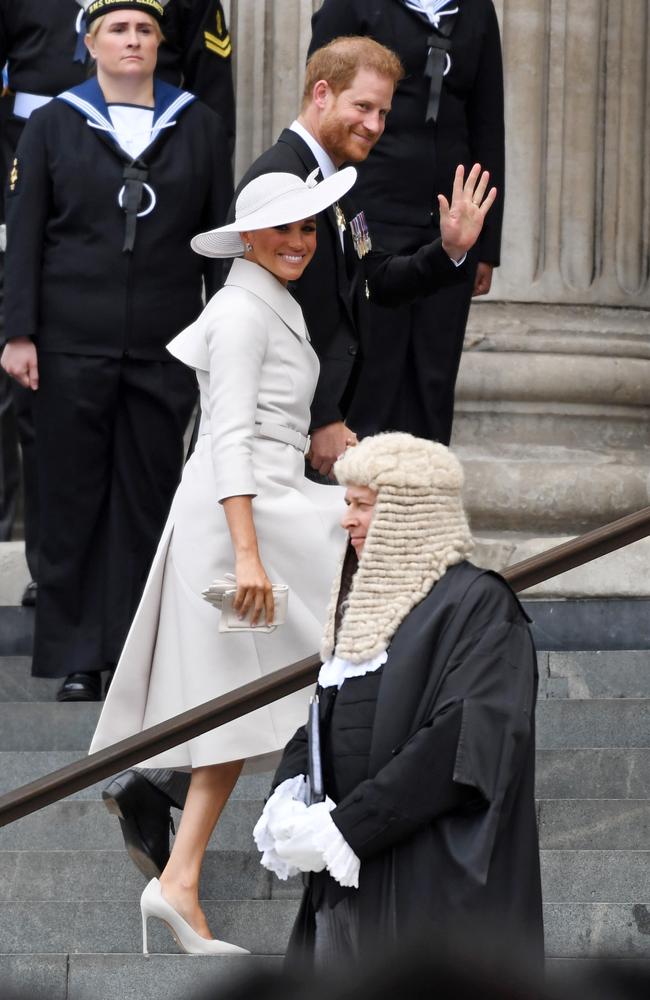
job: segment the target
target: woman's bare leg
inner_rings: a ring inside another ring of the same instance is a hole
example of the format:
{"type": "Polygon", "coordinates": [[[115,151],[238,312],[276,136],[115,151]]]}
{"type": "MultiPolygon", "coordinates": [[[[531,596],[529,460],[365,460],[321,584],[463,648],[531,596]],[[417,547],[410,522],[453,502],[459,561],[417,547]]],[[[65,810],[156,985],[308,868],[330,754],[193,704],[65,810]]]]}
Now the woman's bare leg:
{"type": "Polygon", "coordinates": [[[190,924],[198,934],[208,939],[213,938],[199,903],[199,880],[203,858],[212,832],[242,770],[243,760],[193,769],[190,786],[181,820],[168,863],[161,875],[160,881],[164,897],[190,924]]]}

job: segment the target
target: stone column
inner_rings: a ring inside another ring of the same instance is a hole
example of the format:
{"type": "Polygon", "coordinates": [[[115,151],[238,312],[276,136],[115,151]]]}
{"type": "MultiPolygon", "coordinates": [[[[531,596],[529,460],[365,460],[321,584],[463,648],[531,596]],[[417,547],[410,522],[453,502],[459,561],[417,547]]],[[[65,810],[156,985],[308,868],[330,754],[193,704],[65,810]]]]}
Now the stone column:
{"type": "MultiPolygon", "coordinates": [[[[454,444],[468,463],[468,502],[476,530],[493,539],[490,560],[498,564],[530,555],[561,539],[650,504],[650,284],[649,280],[650,146],[649,0],[503,0],[496,5],[501,19],[504,50],[508,163],[503,255],[491,296],[472,308],[458,388],[454,444]]],[[[535,590],[535,594],[650,595],[650,543],[645,542],[535,590]]]]}

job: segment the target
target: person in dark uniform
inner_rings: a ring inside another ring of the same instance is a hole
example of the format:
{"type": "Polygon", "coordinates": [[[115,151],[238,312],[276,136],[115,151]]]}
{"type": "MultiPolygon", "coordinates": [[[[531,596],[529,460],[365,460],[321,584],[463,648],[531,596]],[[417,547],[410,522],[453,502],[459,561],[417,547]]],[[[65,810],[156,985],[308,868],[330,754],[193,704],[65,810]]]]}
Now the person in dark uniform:
{"type": "Polygon", "coordinates": [[[471,297],[489,292],[493,268],[499,265],[504,197],[504,123],[502,59],[498,24],[492,0],[326,0],[313,17],[310,52],[340,35],[367,35],[396,51],[405,66],[405,76],[397,88],[385,132],[361,168],[354,194],[364,207],[373,236],[384,247],[395,252],[411,252],[433,240],[439,232],[437,193],[450,193],[457,163],[467,166],[478,160],[488,171],[500,194],[475,247],[470,252],[462,281],[395,309],[371,301],[369,325],[363,342],[364,362],[348,415],[350,424],[361,436],[388,429],[401,430],[448,444],[452,430],[455,386],[471,297]]]}
{"type": "MultiPolygon", "coordinates": [[[[437,286],[462,280],[466,252],[474,243],[497,192],[493,189],[486,195],[488,177],[476,165],[464,184],[462,168],[457,175],[450,204],[443,195],[441,202],[442,237],[409,255],[392,255],[373,247],[364,214],[348,196],[319,216],[317,250],[310,266],[292,288],[302,308],[310,338],[320,362],[320,375],[311,408],[311,449],[307,457],[318,473],[328,475],[335,460],[356,437],[344,422],[361,360],[360,347],[369,319],[368,296],[391,302],[414,298],[437,286]]],[[[280,134],[278,142],[256,160],[240,183],[239,190],[257,176],[271,172],[290,172],[305,180],[317,170],[325,177],[333,174],[343,162],[362,162],[382,133],[396,83],[403,69],[394,53],[368,38],[353,38],[334,43],[314,54],[308,63],[302,110],[297,120],[280,134]]],[[[187,790],[187,776],[180,772],[147,770],[147,777],[131,769],[115,778],[102,793],[108,810],[119,817],[129,855],[148,878],[162,871],[169,855],[170,805],[182,807],[187,790]]]]}
{"type": "Polygon", "coordinates": [[[197,395],[192,375],[166,352],[165,345],[201,312],[203,279],[209,295],[221,285],[220,265],[206,265],[190,251],[190,236],[224,221],[233,194],[228,139],[220,118],[193,95],[154,78],[163,4],[153,0],[110,0],[83,2],[90,31],[85,40],[97,64],[97,75],[34,112],[23,132],[8,178],[5,318],[8,342],[1,357],[4,369],[34,394],[41,533],[33,675],[64,678],[58,700],[101,698],[101,671],[116,664],[180,475],[184,431],[197,395]]]}
{"type": "MultiPolygon", "coordinates": [[[[92,62],[84,42],[85,29],[84,11],[75,0],[0,0],[0,65],[7,65],[10,89],[0,101],[0,179],[3,191],[21,133],[32,112],[62,91],[81,84],[92,71],[92,62]]],[[[176,86],[183,85],[222,117],[231,150],[234,146],[235,114],[232,74],[232,46],[220,0],[173,0],[163,15],[164,40],[160,50],[157,76],[176,86]]],[[[0,425],[2,444],[0,456],[0,540],[9,539],[13,523],[19,479],[17,437],[21,443],[24,493],[24,519],[26,558],[32,579],[23,596],[23,604],[35,604],[38,555],[38,510],[32,393],[0,371],[0,425]]],[[[3,247],[0,251],[0,295],[4,260],[3,247]]],[[[4,198],[0,202],[1,222],[4,222],[4,198]]],[[[0,329],[0,344],[5,340],[0,329]]]]}
{"type": "Polygon", "coordinates": [[[283,879],[307,871],[309,876],[287,956],[346,971],[352,962],[384,949],[458,933],[471,940],[495,926],[514,951],[520,945],[537,965],[543,961],[542,905],[534,785],[537,672],[535,650],[525,613],[504,579],[467,561],[473,545],[462,503],[463,468],[445,446],[401,433],[389,433],[365,438],[335,464],[336,479],[347,488],[342,524],[349,534],[349,544],[324,631],[315,711],[290,741],[274,779],[274,789],[254,833],[263,864],[283,879]]]}

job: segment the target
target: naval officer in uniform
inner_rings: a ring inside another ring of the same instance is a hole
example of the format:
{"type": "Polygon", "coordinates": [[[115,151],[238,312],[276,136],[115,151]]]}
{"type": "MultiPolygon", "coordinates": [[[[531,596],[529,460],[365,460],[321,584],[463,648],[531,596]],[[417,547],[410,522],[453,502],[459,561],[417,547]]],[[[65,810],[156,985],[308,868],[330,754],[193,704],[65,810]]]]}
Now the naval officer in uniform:
{"type": "Polygon", "coordinates": [[[34,395],[41,531],[33,672],[37,676],[62,677],[58,700],[99,699],[102,671],[117,663],[181,470],[183,433],[196,398],[193,375],[169,355],[164,346],[200,313],[203,280],[210,295],[220,285],[220,267],[202,261],[189,249],[192,234],[223,223],[232,195],[228,136],[220,118],[191,94],[154,78],[165,0],[81,0],[88,27],[86,44],[97,65],[97,75],[34,112],[24,130],[9,177],[7,200],[6,321],[8,342],[2,356],[3,368],[34,395]]]}
{"type": "MultiPolygon", "coordinates": [[[[0,65],[7,65],[9,85],[1,100],[0,143],[0,172],[3,188],[10,172],[20,136],[31,113],[58,94],[83,82],[91,72],[92,60],[84,43],[85,29],[84,11],[75,0],[0,0],[0,65]]],[[[222,117],[231,150],[234,145],[235,115],[231,61],[232,45],[220,0],[175,0],[165,11],[162,28],[166,39],[161,48],[157,76],[177,86],[182,84],[222,117]]],[[[0,458],[0,537],[10,537],[19,478],[16,430],[21,443],[24,489],[24,523],[27,562],[32,580],[23,597],[23,604],[35,604],[38,554],[38,513],[32,393],[0,372],[0,423],[2,442],[0,458]]],[[[0,199],[0,222],[4,223],[4,199],[0,199]]],[[[4,254],[0,248],[0,293],[4,254]]]]}

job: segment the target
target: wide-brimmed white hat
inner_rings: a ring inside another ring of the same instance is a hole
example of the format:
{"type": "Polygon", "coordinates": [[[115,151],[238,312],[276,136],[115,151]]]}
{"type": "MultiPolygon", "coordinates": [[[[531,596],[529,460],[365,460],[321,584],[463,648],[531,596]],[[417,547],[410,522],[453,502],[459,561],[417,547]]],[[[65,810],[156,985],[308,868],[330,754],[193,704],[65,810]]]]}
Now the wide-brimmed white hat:
{"type": "Polygon", "coordinates": [[[224,258],[239,256],[244,253],[244,245],[240,235],[242,231],[256,230],[290,223],[311,217],[331,205],[344,195],[354,184],[358,173],[353,167],[347,167],[318,183],[316,176],[319,172],[318,167],[304,180],[293,174],[281,172],[264,174],[254,179],[242,189],[236,201],[234,222],[210,231],[198,234],[191,241],[192,250],[207,257],[224,258]]]}

